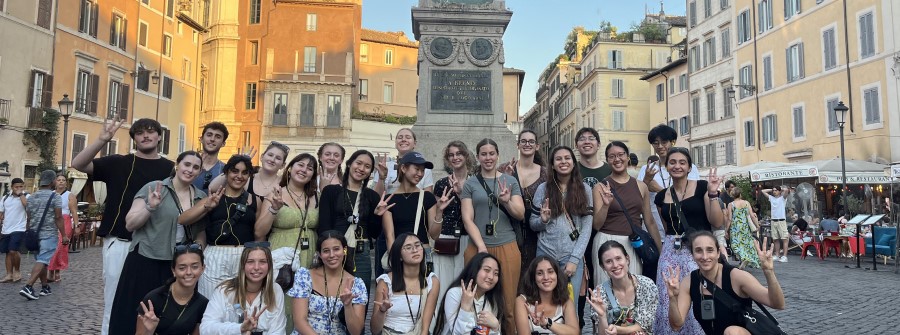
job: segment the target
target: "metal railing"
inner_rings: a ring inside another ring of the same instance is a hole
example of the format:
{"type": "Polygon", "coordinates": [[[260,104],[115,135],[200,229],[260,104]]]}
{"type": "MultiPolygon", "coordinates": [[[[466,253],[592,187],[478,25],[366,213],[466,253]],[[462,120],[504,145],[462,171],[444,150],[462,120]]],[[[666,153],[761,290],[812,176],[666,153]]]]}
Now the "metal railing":
{"type": "Polygon", "coordinates": [[[33,107],[29,109],[28,120],[28,124],[27,129],[45,129],[43,121],[44,114],[44,110],[40,108],[35,108],[33,107]]]}
{"type": "Polygon", "coordinates": [[[0,99],[0,125],[4,125],[9,124],[10,120],[9,119],[10,115],[11,101],[9,100],[4,99],[0,99]]]}

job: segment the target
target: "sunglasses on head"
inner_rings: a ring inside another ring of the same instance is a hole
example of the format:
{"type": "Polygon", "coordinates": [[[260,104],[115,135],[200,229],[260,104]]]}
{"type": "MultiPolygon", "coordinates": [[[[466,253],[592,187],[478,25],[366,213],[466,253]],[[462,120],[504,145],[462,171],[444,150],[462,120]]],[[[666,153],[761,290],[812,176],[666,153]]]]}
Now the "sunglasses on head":
{"type": "Polygon", "coordinates": [[[180,244],[175,246],[174,251],[177,253],[184,252],[188,250],[193,250],[198,251],[202,250],[200,245],[196,243],[191,243],[193,244],[180,244]]]}
{"type": "Polygon", "coordinates": [[[244,247],[247,248],[269,248],[271,244],[267,241],[261,241],[257,242],[248,242],[244,243],[244,247]]]}
{"type": "Polygon", "coordinates": [[[204,178],[203,189],[208,189],[212,179],[212,173],[208,171],[207,171],[206,175],[204,178]]]}

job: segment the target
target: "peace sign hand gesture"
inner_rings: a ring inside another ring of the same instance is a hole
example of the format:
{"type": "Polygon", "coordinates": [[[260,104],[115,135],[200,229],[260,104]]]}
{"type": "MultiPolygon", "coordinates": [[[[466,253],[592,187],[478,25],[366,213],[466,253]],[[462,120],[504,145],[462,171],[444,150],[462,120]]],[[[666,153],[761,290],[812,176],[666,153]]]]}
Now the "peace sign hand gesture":
{"type": "Polygon", "coordinates": [[[516,163],[517,165],[517,161],[514,156],[505,166],[501,172],[509,175],[513,175],[515,171],[516,163]]]}
{"type": "Polygon", "coordinates": [[[760,261],[760,265],[762,270],[774,270],[773,257],[773,252],[769,245],[768,241],[768,237],[763,237],[762,246],[758,240],[754,240],[754,244],[760,261]]]}
{"type": "Polygon", "coordinates": [[[604,320],[606,319],[607,307],[600,294],[599,290],[588,289],[589,297],[588,301],[590,305],[600,318],[604,320]]]}
{"type": "Polygon", "coordinates": [[[385,194],[382,194],[381,199],[377,205],[375,209],[375,214],[379,216],[381,216],[385,214],[389,209],[396,205],[396,203],[395,203],[388,205],[389,200],[394,196],[394,193],[392,193],[386,198],[385,199],[386,191],[385,194]]]}
{"type": "Polygon", "coordinates": [[[542,205],[540,214],[541,220],[544,223],[549,223],[552,217],[551,218],[552,213],[549,204],[549,199],[544,199],[544,201],[542,205]]]}
{"type": "Polygon", "coordinates": [[[381,180],[386,180],[387,178],[388,173],[387,166],[387,161],[388,155],[385,153],[378,153],[377,156],[378,163],[376,167],[376,171],[377,171],[381,180]]]}
{"type": "Polygon", "coordinates": [[[240,330],[243,333],[252,331],[258,327],[259,317],[265,312],[265,308],[255,307],[251,313],[247,315],[247,316],[241,325],[240,330]]]}
{"type": "Polygon", "coordinates": [[[456,194],[460,194],[461,193],[462,185],[461,181],[457,180],[455,176],[451,173],[448,177],[448,181],[452,189],[456,194]]]}
{"type": "Polygon", "coordinates": [[[381,313],[386,313],[392,307],[392,303],[390,301],[390,296],[388,292],[386,286],[385,289],[381,291],[382,297],[381,301],[375,301],[375,304],[378,309],[381,313]]]}
{"type": "Polygon", "coordinates": [[[155,315],[154,308],[152,301],[148,300],[146,305],[142,300],[139,303],[143,313],[139,314],[138,317],[145,329],[153,334],[159,323],[159,318],[155,315]]]}
{"type": "MultiPolygon", "coordinates": [[[[511,191],[509,187],[508,187],[505,179],[499,183],[498,188],[499,186],[499,191],[498,198],[502,205],[503,204],[507,204],[511,199],[511,191]]],[[[500,178],[500,176],[497,177],[500,178]]]]}
{"type": "Polygon", "coordinates": [[[598,193],[602,201],[604,206],[609,206],[612,202],[614,200],[614,196],[612,192],[608,181],[604,183],[599,183],[595,186],[598,193]]]}
{"type": "Polygon", "coordinates": [[[708,190],[714,190],[718,191],[719,190],[719,186],[722,182],[724,178],[717,175],[717,168],[711,168],[709,172],[708,179],[708,190]]]}
{"type": "Polygon", "coordinates": [[[351,305],[353,299],[357,298],[358,295],[352,293],[350,285],[351,287],[353,283],[352,280],[344,289],[342,292],[339,297],[341,301],[345,307],[351,305]]]}
{"type": "Polygon", "coordinates": [[[545,321],[546,321],[543,310],[537,311],[535,307],[539,304],[536,300],[533,305],[529,304],[525,302],[529,315],[532,323],[536,326],[542,327],[546,326],[545,321]]]}
{"type": "Polygon", "coordinates": [[[455,198],[455,196],[450,196],[450,188],[445,188],[441,196],[438,200],[438,209],[441,211],[445,210],[449,205],[455,198]]]}
{"type": "Polygon", "coordinates": [[[155,190],[151,191],[147,199],[147,205],[149,210],[153,210],[157,209],[160,204],[162,200],[162,181],[157,181],[155,190]]]}
{"type": "Polygon", "coordinates": [[[280,210],[284,206],[284,202],[281,193],[281,187],[277,187],[272,190],[269,195],[265,197],[265,200],[269,201],[272,209],[276,211],[280,210]]]}
{"type": "Polygon", "coordinates": [[[669,267],[664,275],[664,279],[667,287],[667,291],[671,301],[679,295],[680,277],[681,271],[679,265],[674,267],[669,267]]]}
{"type": "Polygon", "coordinates": [[[644,183],[647,184],[651,183],[654,180],[655,176],[659,171],[659,164],[658,162],[654,162],[646,165],[645,174],[643,180],[644,183]]]}
{"type": "Polygon", "coordinates": [[[241,155],[253,158],[256,152],[256,150],[254,146],[250,146],[248,147],[244,147],[239,151],[238,155],[241,155]]]}
{"type": "Polygon", "coordinates": [[[466,310],[472,306],[473,306],[475,299],[477,285],[471,279],[467,285],[462,279],[460,282],[461,285],[460,288],[462,291],[462,295],[460,301],[460,308],[466,310]]]}
{"type": "Polygon", "coordinates": [[[210,210],[217,206],[221,198],[225,192],[225,187],[222,187],[217,191],[209,194],[203,206],[205,210],[210,210]]]}
{"type": "Polygon", "coordinates": [[[118,129],[122,126],[125,121],[124,119],[120,119],[110,119],[104,122],[103,130],[102,131],[98,138],[104,142],[109,142],[113,137],[118,129]]]}

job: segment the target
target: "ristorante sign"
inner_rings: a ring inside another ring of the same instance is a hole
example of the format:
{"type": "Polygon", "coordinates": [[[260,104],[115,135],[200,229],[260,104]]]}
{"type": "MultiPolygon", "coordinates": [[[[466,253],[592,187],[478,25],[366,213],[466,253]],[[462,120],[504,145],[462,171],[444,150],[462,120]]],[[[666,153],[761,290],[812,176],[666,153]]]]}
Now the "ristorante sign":
{"type": "MultiPolygon", "coordinates": [[[[882,174],[867,172],[869,173],[860,173],[847,173],[847,184],[874,184],[891,183],[891,178],[882,174]]],[[[820,183],[837,184],[841,184],[843,180],[840,173],[829,172],[820,174],[818,181],[820,183]]]]}
{"type": "Polygon", "coordinates": [[[781,168],[750,171],[751,181],[755,182],[760,181],[797,178],[809,178],[818,176],[818,171],[816,167],[804,166],[796,166],[794,167],[789,167],[781,168]]]}

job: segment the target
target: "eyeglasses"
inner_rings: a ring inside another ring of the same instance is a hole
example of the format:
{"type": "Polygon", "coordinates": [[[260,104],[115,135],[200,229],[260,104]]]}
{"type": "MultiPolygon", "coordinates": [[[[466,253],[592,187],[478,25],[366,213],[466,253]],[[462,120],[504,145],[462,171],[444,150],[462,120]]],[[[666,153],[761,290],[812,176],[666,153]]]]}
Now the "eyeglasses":
{"type": "Polygon", "coordinates": [[[618,153],[616,154],[611,154],[607,156],[607,160],[610,161],[617,159],[625,159],[629,156],[625,153],[618,153]]]}
{"type": "Polygon", "coordinates": [[[402,248],[403,251],[410,252],[423,248],[423,245],[420,243],[416,243],[414,244],[408,245],[404,245],[402,248]]]}
{"type": "Polygon", "coordinates": [[[597,141],[597,138],[593,136],[581,136],[583,137],[578,137],[577,140],[578,142],[597,141]]]}
{"type": "Polygon", "coordinates": [[[248,242],[244,243],[244,247],[249,249],[250,248],[269,248],[271,244],[267,241],[260,241],[258,242],[248,242]]]}
{"type": "Polygon", "coordinates": [[[519,140],[518,143],[522,145],[534,145],[537,143],[536,140],[532,140],[522,139],[524,140],[519,140]]]}
{"type": "Polygon", "coordinates": [[[185,252],[188,250],[200,251],[201,250],[201,246],[200,245],[196,243],[191,243],[193,244],[184,244],[176,245],[174,249],[175,253],[178,253],[185,252]]]}
{"type": "Polygon", "coordinates": [[[449,159],[451,159],[457,157],[466,157],[465,153],[461,152],[463,151],[459,151],[454,153],[449,153],[445,156],[449,159]]]}

